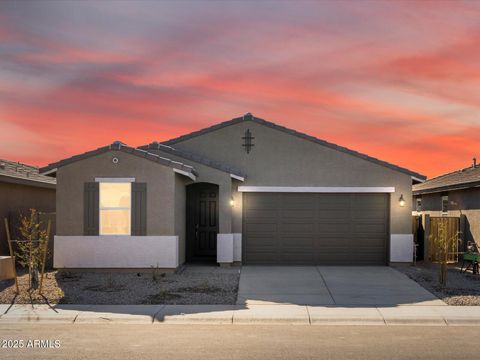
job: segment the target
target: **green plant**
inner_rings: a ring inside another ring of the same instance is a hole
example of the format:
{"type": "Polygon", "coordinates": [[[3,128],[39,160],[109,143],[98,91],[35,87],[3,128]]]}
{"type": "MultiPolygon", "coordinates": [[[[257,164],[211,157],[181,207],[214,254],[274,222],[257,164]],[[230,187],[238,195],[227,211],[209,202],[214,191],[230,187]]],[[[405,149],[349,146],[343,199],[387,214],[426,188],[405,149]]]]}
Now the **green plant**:
{"type": "Polygon", "coordinates": [[[38,220],[38,212],[34,209],[30,209],[30,214],[25,216],[20,213],[20,225],[19,229],[22,239],[17,240],[17,249],[15,255],[18,262],[23,268],[28,267],[29,275],[29,289],[37,288],[38,284],[38,269],[42,266],[44,259],[44,253],[48,240],[48,235],[47,230],[42,229],[42,222],[38,220]]]}

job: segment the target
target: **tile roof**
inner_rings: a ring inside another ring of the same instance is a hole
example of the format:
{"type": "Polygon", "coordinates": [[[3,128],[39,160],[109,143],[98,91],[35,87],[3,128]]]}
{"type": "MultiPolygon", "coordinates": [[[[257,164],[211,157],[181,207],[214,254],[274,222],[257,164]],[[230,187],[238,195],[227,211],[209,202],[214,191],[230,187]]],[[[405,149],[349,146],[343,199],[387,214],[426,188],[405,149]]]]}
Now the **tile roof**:
{"type": "Polygon", "coordinates": [[[475,167],[472,166],[439,176],[428,180],[422,183],[414,185],[412,189],[415,195],[419,194],[452,190],[480,186],[480,165],[475,167]]]}
{"type": "Polygon", "coordinates": [[[170,146],[183,141],[211,132],[219,129],[245,121],[251,121],[286,133],[321,145],[354,156],[397,171],[407,174],[420,180],[425,180],[426,176],[399,166],[395,165],[344,147],[322,140],[310,135],[296,131],[256,117],[249,113],[248,113],[243,116],[235,118],[200,130],[165,141],[163,144],[170,146]]]}
{"type": "Polygon", "coordinates": [[[56,179],[53,177],[46,176],[39,173],[39,168],[34,166],[29,165],[4,159],[0,159],[0,181],[19,183],[27,185],[51,188],[55,188],[56,184],[56,179]]]}
{"type": "Polygon", "coordinates": [[[246,177],[246,174],[237,169],[225,164],[221,162],[215,161],[199,155],[185,151],[186,150],[179,150],[170,146],[154,141],[152,143],[138,147],[139,149],[148,150],[157,150],[189,160],[211,167],[224,172],[242,177],[246,177]]]}
{"type": "Polygon", "coordinates": [[[131,147],[119,141],[116,141],[111,144],[100,148],[64,159],[54,163],[52,163],[45,167],[39,169],[41,174],[42,173],[53,171],[59,167],[97,155],[111,151],[121,151],[138,157],[147,159],[175,169],[181,170],[196,176],[199,175],[193,167],[155,154],[142,149],[131,147]]]}

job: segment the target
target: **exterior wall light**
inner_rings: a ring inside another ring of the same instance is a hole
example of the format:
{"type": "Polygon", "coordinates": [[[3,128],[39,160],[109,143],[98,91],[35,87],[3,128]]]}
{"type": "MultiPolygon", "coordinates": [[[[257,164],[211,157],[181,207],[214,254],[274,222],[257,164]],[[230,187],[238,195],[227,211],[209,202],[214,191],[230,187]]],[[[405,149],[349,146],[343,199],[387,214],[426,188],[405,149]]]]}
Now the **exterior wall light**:
{"type": "Polygon", "coordinates": [[[233,207],[235,206],[235,201],[233,197],[234,196],[232,196],[229,203],[230,203],[230,206],[233,207]]]}
{"type": "Polygon", "coordinates": [[[399,199],[399,205],[402,207],[404,207],[406,202],[405,201],[404,196],[403,198],[403,194],[402,193],[399,199]]]}

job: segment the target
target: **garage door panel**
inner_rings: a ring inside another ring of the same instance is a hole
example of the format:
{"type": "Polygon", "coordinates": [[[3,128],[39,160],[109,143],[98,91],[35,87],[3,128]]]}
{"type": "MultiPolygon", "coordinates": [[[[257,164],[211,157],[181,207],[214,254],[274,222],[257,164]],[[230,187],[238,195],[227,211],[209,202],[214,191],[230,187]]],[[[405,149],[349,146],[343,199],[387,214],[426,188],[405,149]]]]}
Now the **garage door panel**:
{"type": "Polygon", "coordinates": [[[252,210],[256,209],[260,210],[265,209],[270,209],[274,210],[278,208],[278,194],[262,194],[262,196],[256,197],[251,197],[243,204],[245,205],[247,210],[252,210]]]}
{"type": "Polygon", "coordinates": [[[348,227],[342,226],[345,222],[327,222],[323,223],[317,223],[317,233],[319,237],[326,236],[330,236],[333,234],[350,234],[350,230],[348,227]]]}
{"type": "Polygon", "coordinates": [[[381,221],[384,222],[385,220],[385,210],[380,209],[376,210],[360,211],[352,212],[352,218],[354,221],[369,220],[381,221]]]}
{"type": "Polygon", "coordinates": [[[249,264],[315,264],[336,265],[347,264],[372,265],[385,264],[388,232],[388,194],[312,194],[292,193],[288,194],[278,193],[244,193],[244,206],[245,262],[249,264]]]}
{"type": "Polygon", "coordinates": [[[281,209],[283,210],[279,210],[279,215],[281,218],[288,219],[297,219],[295,218],[302,219],[312,219],[316,216],[314,210],[310,210],[290,209],[281,209]]]}
{"type": "Polygon", "coordinates": [[[275,223],[266,223],[256,222],[254,223],[249,223],[246,227],[246,231],[249,233],[269,233],[276,232],[277,228],[277,224],[275,223]]]}
{"type": "Polygon", "coordinates": [[[348,194],[343,195],[345,196],[340,197],[336,194],[312,194],[311,196],[316,197],[316,205],[318,209],[325,209],[329,210],[329,209],[333,210],[337,209],[338,210],[342,210],[350,206],[351,200],[351,196],[348,194]]]}
{"type": "Polygon", "coordinates": [[[385,247],[385,245],[383,241],[385,238],[385,236],[374,235],[368,234],[356,234],[354,238],[352,238],[352,242],[355,244],[367,244],[365,243],[371,244],[375,244],[379,246],[385,247]]]}
{"type": "Polygon", "coordinates": [[[310,236],[295,237],[289,236],[281,236],[278,240],[279,247],[282,249],[295,249],[308,252],[313,246],[314,244],[314,238],[310,236]]]}
{"type": "Polygon", "coordinates": [[[365,224],[352,224],[352,230],[354,233],[367,234],[383,233],[385,232],[385,228],[384,224],[381,223],[377,224],[367,223],[363,223],[365,224]]]}
{"type": "Polygon", "coordinates": [[[364,194],[351,194],[352,206],[360,208],[366,207],[371,208],[383,208],[386,203],[386,198],[385,194],[370,194],[366,193],[364,194]]]}
{"type": "Polygon", "coordinates": [[[279,200],[282,204],[282,208],[291,209],[314,209],[316,201],[314,197],[302,196],[305,194],[288,193],[280,194],[279,192],[277,199],[278,202],[279,200]]]}
{"type": "Polygon", "coordinates": [[[347,209],[320,209],[316,212],[316,216],[319,220],[323,219],[327,220],[348,219],[350,216],[350,211],[347,209]]]}
{"type": "Polygon", "coordinates": [[[314,224],[310,223],[283,223],[278,226],[281,233],[313,233],[314,231],[314,224]]]}
{"type": "Polygon", "coordinates": [[[270,210],[272,209],[250,209],[252,210],[248,210],[246,219],[249,220],[255,221],[256,219],[260,219],[264,220],[271,219],[275,221],[278,215],[275,211],[270,210]]]}
{"type": "Polygon", "coordinates": [[[251,253],[261,251],[267,251],[271,252],[273,251],[277,251],[278,244],[278,240],[271,237],[256,237],[252,238],[252,243],[254,243],[249,247],[248,252],[251,253]]]}

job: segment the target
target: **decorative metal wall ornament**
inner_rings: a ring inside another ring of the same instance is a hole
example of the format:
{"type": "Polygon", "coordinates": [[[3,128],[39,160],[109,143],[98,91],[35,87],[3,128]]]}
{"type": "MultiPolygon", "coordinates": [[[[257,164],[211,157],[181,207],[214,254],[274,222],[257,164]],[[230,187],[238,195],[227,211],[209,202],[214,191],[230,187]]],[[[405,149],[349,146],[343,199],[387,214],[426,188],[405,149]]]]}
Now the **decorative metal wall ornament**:
{"type": "Polygon", "coordinates": [[[244,144],[241,145],[245,148],[246,153],[249,154],[251,150],[252,147],[256,145],[253,144],[253,139],[255,139],[255,137],[253,137],[249,129],[248,128],[245,132],[245,136],[241,138],[244,140],[244,144]]]}

